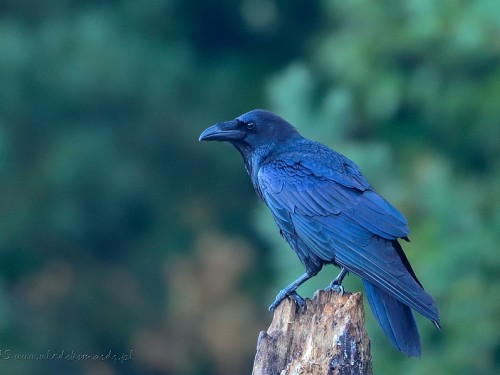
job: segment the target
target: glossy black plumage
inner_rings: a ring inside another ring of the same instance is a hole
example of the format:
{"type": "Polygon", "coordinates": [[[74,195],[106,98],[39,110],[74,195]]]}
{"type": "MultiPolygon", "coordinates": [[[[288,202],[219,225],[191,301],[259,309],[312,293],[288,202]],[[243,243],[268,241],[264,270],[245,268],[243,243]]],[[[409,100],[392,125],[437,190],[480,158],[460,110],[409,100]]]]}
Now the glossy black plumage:
{"type": "Polygon", "coordinates": [[[241,154],[256,191],[271,211],[281,234],[297,254],[306,269],[306,274],[282,290],[271,307],[276,307],[282,299],[289,295],[301,305],[302,298],[295,293],[297,287],[320,271],[323,265],[332,264],[342,267],[362,278],[368,301],[377,320],[394,346],[409,356],[419,356],[421,352],[418,329],[411,309],[416,310],[439,326],[438,312],[433,298],[423,290],[397,239],[407,239],[409,231],[405,217],[389,203],[374,191],[355,163],[338,153],[319,143],[303,138],[289,123],[268,111],[254,110],[243,115],[234,120],[214,125],[202,133],[199,140],[215,140],[231,142],[241,154]]]}

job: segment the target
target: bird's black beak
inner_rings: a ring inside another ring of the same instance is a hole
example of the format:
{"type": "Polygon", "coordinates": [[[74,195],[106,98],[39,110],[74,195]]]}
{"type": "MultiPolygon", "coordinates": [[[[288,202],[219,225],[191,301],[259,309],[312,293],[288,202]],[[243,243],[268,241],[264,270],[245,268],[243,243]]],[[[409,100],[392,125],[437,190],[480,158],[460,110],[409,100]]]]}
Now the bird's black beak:
{"type": "Polygon", "coordinates": [[[232,141],[237,140],[243,138],[245,134],[239,127],[239,122],[236,120],[229,121],[218,123],[208,128],[202,132],[199,138],[199,141],[232,141]]]}

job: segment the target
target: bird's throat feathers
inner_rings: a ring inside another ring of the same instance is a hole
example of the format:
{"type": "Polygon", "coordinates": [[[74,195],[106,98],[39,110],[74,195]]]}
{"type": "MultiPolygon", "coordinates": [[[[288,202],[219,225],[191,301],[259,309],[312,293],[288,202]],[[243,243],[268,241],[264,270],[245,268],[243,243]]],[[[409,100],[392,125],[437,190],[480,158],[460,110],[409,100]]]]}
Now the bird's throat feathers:
{"type": "Polygon", "coordinates": [[[240,153],[242,155],[247,172],[253,181],[256,180],[257,174],[259,168],[263,163],[273,152],[273,145],[265,145],[260,147],[254,148],[249,147],[244,144],[233,144],[240,153]]]}

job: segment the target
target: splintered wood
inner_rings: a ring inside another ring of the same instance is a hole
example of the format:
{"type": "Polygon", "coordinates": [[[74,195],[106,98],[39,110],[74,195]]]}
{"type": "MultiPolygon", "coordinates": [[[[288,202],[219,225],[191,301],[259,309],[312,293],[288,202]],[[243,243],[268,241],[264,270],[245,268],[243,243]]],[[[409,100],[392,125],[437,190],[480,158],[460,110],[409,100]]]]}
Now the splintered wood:
{"type": "Polygon", "coordinates": [[[306,298],[307,312],[296,311],[296,304],[288,298],[281,303],[274,312],[273,320],[266,333],[262,331],[259,336],[252,375],[300,375],[304,374],[353,375],[367,375],[372,374],[372,370],[370,350],[370,341],[365,328],[364,313],[361,293],[350,294],[346,292],[342,297],[338,292],[320,290],[315,293],[312,300],[306,298]]]}

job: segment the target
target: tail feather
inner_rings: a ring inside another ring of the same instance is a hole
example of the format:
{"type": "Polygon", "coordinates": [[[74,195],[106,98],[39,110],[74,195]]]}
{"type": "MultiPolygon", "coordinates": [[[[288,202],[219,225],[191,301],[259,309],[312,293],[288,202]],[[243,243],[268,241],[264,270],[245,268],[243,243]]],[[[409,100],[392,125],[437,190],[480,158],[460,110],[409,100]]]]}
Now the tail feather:
{"type": "Polygon", "coordinates": [[[414,315],[410,307],[409,307],[378,287],[363,279],[363,283],[365,288],[368,301],[376,319],[389,339],[396,348],[404,353],[408,356],[420,357],[421,351],[420,337],[414,315]]]}

